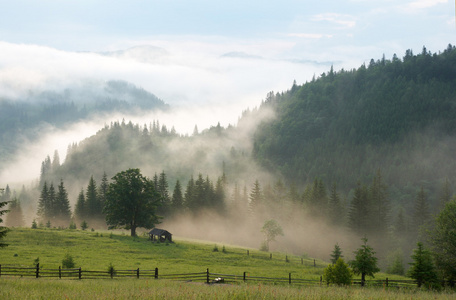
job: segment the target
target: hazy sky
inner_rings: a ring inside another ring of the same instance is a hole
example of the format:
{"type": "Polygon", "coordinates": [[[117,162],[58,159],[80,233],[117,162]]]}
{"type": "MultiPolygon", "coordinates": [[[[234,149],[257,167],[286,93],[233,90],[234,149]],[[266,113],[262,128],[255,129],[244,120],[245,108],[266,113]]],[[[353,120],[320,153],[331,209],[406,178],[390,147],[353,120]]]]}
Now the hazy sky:
{"type": "Polygon", "coordinates": [[[84,79],[124,79],[143,87],[172,105],[185,106],[204,103],[217,104],[218,110],[205,119],[211,124],[219,120],[224,125],[235,122],[242,109],[258,105],[269,91],[283,91],[291,87],[293,80],[302,83],[334,66],[335,70],[356,68],[373,58],[379,60],[384,53],[388,59],[395,53],[401,58],[408,48],[418,54],[424,45],[432,52],[442,51],[449,43],[456,44],[455,2],[447,0],[359,0],[281,1],[131,0],[127,1],[99,0],[26,0],[0,1],[0,97],[10,97],[30,89],[61,88],[84,79]],[[133,51],[112,53],[108,56],[98,54],[128,49],[137,46],[146,46],[133,51]]]}
{"type": "MultiPolygon", "coordinates": [[[[390,58],[395,53],[401,58],[407,49],[419,53],[424,45],[433,53],[445,49],[449,43],[456,45],[455,2],[447,0],[359,0],[281,1],[133,0],[125,1],[111,0],[0,0],[0,98],[26,99],[29,92],[50,89],[56,90],[114,79],[126,80],[146,89],[178,109],[173,115],[146,115],[132,120],[141,123],[154,117],[169,127],[174,125],[179,133],[191,132],[196,123],[200,130],[220,122],[224,126],[235,123],[242,110],[257,106],[269,91],[284,91],[290,88],[294,79],[300,84],[329,70],[332,64],[335,70],[356,68],[371,59],[390,58]]],[[[23,148],[23,157],[35,160],[37,174],[41,160],[56,149],[63,151],[69,143],[79,141],[86,136],[94,134],[103,124],[112,120],[100,119],[92,123],[80,124],[65,133],[56,128],[43,135],[41,144],[23,148]]],[[[3,177],[11,179],[16,176],[5,173],[3,177]]],[[[22,165],[28,167],[32,162],[22,161],[22,165]]],[[[23,178],[23,173],[17,173],[17,178],[23,178]]]]}

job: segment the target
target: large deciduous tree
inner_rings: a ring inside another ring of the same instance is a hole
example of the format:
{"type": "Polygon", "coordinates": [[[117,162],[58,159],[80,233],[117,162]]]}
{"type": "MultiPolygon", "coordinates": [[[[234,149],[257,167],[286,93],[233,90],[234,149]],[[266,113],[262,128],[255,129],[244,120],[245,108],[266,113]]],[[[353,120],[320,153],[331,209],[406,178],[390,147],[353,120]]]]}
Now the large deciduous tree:
{"type": "Polygon", "coordinates": [[[118,173],[112,178],[113,182],[109,184],[104,211],[106,215],[106,222],[110,228],[121,228],[130,229],[132,237],[136,235],[136,228],[141,227],[151,229],[159,222],[159,218],[156,214],[157,206],[160,200],[160,196],[155,189],[153,181],[145,177],[141,174],[139,169],[130,169],[118,173]]]}

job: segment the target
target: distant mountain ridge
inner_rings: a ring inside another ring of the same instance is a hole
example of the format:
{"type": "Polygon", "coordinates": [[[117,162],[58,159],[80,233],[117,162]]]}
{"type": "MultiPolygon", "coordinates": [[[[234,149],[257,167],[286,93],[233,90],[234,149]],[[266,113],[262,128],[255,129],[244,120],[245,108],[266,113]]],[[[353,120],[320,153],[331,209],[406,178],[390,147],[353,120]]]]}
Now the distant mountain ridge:
{"type": "Polygon", "coordinates": [[[40,129],[47,125],[62,127],[78,121],[85,120],[96,114],[119,111],[126,112],[134,112],[138,110],[167,110],[170,106],[153,94],[128,82],[117,80],[113,80],[105,82],[87,82],[78,87],[69,87],[61,91],[47,90],[38,92],[30,91],[27,96],[17,99],[0,98],[0,162],[5,161],[14,154],[23,138],[33,141],[40,133],[40,129]]]}

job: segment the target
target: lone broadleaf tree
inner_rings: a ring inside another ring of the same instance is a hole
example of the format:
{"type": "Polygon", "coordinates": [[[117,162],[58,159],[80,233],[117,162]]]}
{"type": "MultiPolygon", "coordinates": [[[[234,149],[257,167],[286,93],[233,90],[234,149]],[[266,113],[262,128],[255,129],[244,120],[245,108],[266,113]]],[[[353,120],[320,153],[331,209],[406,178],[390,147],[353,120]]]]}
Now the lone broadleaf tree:
{"type": "Polygon", "coordinates": [[[271,220],[266,221],[263,226],[261,231],[264,235],[265,239],[262,249],[266,251],[269,251],[269,244],[270,242],[275,240],[275,237],[279,235],[283,236],[284,235],[283,230],[276,220],[271,219],[271,220]]]}
{"type": "Polygon", "coordinates": [[[156,214],[156,210],[160,200],[160,196],[155,189],[153,181],[145,177],[141,174],[139,169],[130,169],[118,173],[112,178],[113,182],[109,184],[104,210],[106,217],[106,222],[110,228],[121,228],[130,229],[132,237],[136,235],[136,228],[141,227],[151,229],[159,222],[159,218],[156,214]]]}

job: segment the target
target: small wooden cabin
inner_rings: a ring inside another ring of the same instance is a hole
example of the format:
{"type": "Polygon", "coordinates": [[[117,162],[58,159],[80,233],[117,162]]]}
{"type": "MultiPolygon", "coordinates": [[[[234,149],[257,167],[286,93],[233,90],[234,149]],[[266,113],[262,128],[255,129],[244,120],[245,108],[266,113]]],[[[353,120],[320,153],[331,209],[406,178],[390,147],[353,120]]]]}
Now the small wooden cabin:
{"type": "Polygon", "coordinates": [[[167,241],[172,243],[172,234],[166,230],[163,229],[153,228],[149,233],[150,240],[155,242],[156,241],[161,242],[165,242],[167,241]]]}

